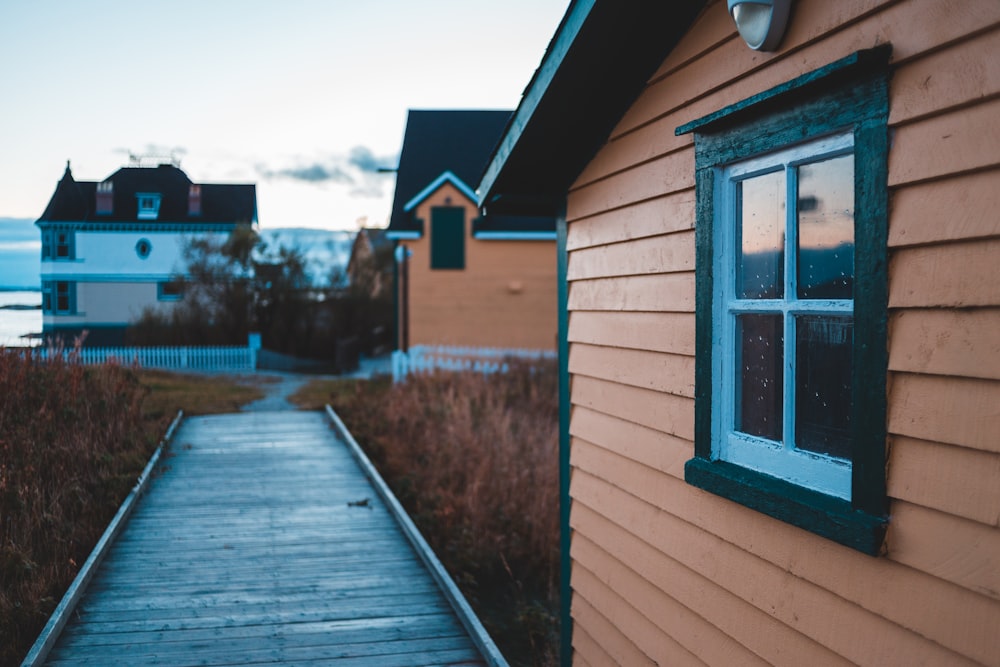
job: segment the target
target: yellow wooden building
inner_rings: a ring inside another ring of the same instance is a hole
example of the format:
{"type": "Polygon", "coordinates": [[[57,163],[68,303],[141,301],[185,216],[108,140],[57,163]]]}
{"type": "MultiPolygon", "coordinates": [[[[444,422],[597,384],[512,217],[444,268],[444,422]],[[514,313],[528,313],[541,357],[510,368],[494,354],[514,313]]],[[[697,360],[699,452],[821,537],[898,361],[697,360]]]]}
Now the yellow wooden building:
{"type": "Polygon", "coordinates": [[[637,2],[573,1],[478,185],[484,211],[558,215],[563,411],[564,660],[578,665],[1000,665],[1000,215],[1000,4],[994,0],[797,0],[637,2]]]}
{"type": "Polygon", "coordinates": [[[410,110],[400,158],[392,215],[387,233],[397,244],[397,295],[400,349],[417,345],[534,350],[554,350],[556,346],[556,266],[554,217],[481,216],[473,187],[479,179],[487,159],[509,117],[509,111],[451,110],[410,110]]]}

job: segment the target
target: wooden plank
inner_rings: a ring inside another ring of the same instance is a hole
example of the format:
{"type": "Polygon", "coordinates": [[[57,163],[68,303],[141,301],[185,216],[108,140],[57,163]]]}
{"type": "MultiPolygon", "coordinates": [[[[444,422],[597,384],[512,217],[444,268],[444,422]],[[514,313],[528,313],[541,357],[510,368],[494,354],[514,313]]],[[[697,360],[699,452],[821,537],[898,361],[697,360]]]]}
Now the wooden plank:
{"type": "Polygon", "coordinates": [[[694,398],[694,357],[619,348],[593,346],[579,343],[571,346],[569,358],[569,371],[577,376],[586,376],[671,394],[694,398]]]}
{"type": "Polygon", "coordinates": [[[567,248],[571,251],[589,247],[694,229],[695,219],[694,188],[651,199],[609,212],[578,220],[570,220],[567,229],[567,248]]]}
{"type": "MultiPolygon", "coordinates": [[[[884,43],[893,44],[893,62],[902,62],[943,45],[960,40],[1000,21],[1000,9],[991,0],[944,0],[923,5],[918,12],[908,3],[887,4],[882,0],[871,0],[865,3],[823,3],[814,1],[797,5],[780,53],[753,52],[739,39],[728,40],[648,87],[615,128],[613,137],[629,132],[671,111],[690,104],[692,100],[705,99],[703,106],[688,108],[680,125],[710,112],[774,87],[798,75],[818,69],[841,57],[884,43]],[[864,18],[849,25],[850,15],[864,18]],[[801,48],[789,48],[796,43],[801,48]]],[[[725,12],[725,5],[717,5],[711,10],[725,12]]]]}
{"type": "Polygon", "coordinates": [[[666,312],[694,312],[694,273],[684,273],[599,279],[571,282],[569,288],[568,307],[570,311],[585,310],[666,312]]]}
{"type": "Polygon", "coordinates": [[[570,664],[574,667],[588,667],[605,665],[609,666],[617,664],[613,658],[606,652],[600,644],[587,633],[586,628],[574,622],[572,638],[573,655],[570,664]]]}
{"type": "Polygon", "coordinates": [[[888,428],[891,433],[919,439],[957,445],[994,453],[1000,453],[1000,440],[995,435],[1000,432],[1000,383],[993,381],[898,373],[893,375],[889,396],[888,413],[888,428]]]}
{"type": "Polygon", "coordinates": [[[895,189],[892,198],[888,244],[897,248],[941,242],[994,237],[1000,236],[1000,216],[995,215],[1000,208],[1000,170],[989,170],[895,189]]]}
{"type": "Polygon", "coordinates": [[[902,126],[897,129],[889,155],[889,183],[890,187],[948,176],[955,173],[996,167],[1000,162],[1000,125],[995,121],[1000,112],[1000,98],[902,126]],[[934,159],[926,159],[933,154],[934,159]]]}
{"type": "Polygon", "coordinates": [[[900,310],[891,314],[890,327],[889,370],[1000,380],[1000,309],[935,310],[900,310]]]}
{"type": "Polygon", "coordinates": [[[638,424],[686,440],[693,441],[694,421],[694,403],[691,399],[587,377],[579,376],[573,378],[572,403],[605,414],[638,424]]]}
{"type": "Polygon", "coordinates": [[[684,479],[684,463],[694,455],[693,443],[643,426],[595,411],[578,405],[571,416],[570,434],[574,438],[605,449],[618,455],[623,456],[652,469],[672,476],[678,479],[684,479]]]}
{"type": "Polygon", "coordinates": [[[595,182],[572,188],[567,201],[567,219],[574,220],[606,211],[620,208],[694,187],[694,154],[690,151],[680,151],[663,156],[614,174],[595,182]]]}
{"type": "MultiPolygon", "coordinates": [[[[626,665],[646,665],[653,667],[658,663],[646,655],[613,624],[603,617],[598,610],[579,594],[573,597],[571,612],[574,626],[574,641],[579,633],[591,641],[609,664],[626,665]]],[[[647,619],[639,617],[639,622],[649,623],[647,619]]],[[[660,640],[673,642],[669,637],[660,640]]],[[[633,622],[629,627],[635,627],[633,622]]]]}
{"type": "Polygon", "coordinates": [[[693,314],[681,313],[600,312],[576,311],[569,314],[568,340],[572,343],[581,343],[693,356],[695,352],[694,332],[695,318],[693,314]]]}
{"type": "Polygon", "coordinates": [[[664,651],[672,642],[663,641],[666,636],[709,664],[726,665],[765,665],[769,663],[719,628],[649,582],[622,566],[593,542],[578,532],[574,536],[572,548],[574,566],[572,579],[574,590],[604,612],[612,623],[626,632],[633,632],[632,640],[659,664],[671,664],[668,656],[664,651]],[[655,626],[647,632],[640,632],[650,625],[655,626]],[[640,623],[642,618],[648,619],[649,623],[640,623]]]}
{"type": "MultiPolygon", "coordinates": [[[[959,656],[988,664],[1000,646],[995,627],[1000,615],[1000,603],[886,559],[868,557],[662,475],[660,486],[641,484],[641,500],[621,489],[622,483],[637,476],[638,466],[614,466],[604,457],[575,471],[573,479],[573,522],[582,521],[587,509],[612,525],[584,529],[614,544],[625,539],[613,531],[625,530],[651,545],[649,563],[635,566],[655,579],[665,566],[660,559],[672,558],[750,603],[850,656],[866,646],[885,658],[882,662],[908,664],[900,656],[913,655],[918,664],[926,659],[941,664],[966,664],[959,656]]],[[[717,606],[730,624],[740,620],[729,616],[730,605],[717,606]]],[[[859,661],[879,664],[878,657],[859,661]]]]}
{"type": "Polygon", "coordinates": [[[91,583],[77,613],[52,652],[53,664],[112,664],[124,655],[141,664],[174,664],[181,661],[201,664],[342,662],[415,665],[442,660],[483,664],[483,659],[436,582],[406,540],[394,518],[344,446],[339,446],[322,413],[239,414],[190,420],[179,430],[168,462],[91,583]],[[365,506],[350,505],[363,498],[365,506]]]}
{"type": "Polygon", "coordinates": [[[994,527],[1000,527],[1000,495],[997,491],[997,481],[1000,477],[1000,455],[961,447],[956,447],[895,435],[891,442],[888,481],[888,492],[891,497],[982,523],[994,527]]]}
{"type": "Polygon", "coordinates": [[[906,63],[895,70],[892,77],[889,124],[896,125],[950,108],[967,105],[1000,93],[1000,59],[989,55],[1000,53],[1000,29],[959,42],[950,47],[906,63]]]}
{"type": "Polygon", "coordinates": [[[889,269],[889,308],[951,307],[956,308],[1000,305],[1000,280],[985,279],[996,275],[1000,248],[1000,238],[896,250],[891,254],[889,269]]]}
{"type": "Polygon", "coordinates": [[[887,539],[890,557],[901,563],[1000,601],[1000,533],[995,526],[987,526],[899,500],[892,505],[893,518],[887,539]]]}
{"type": "Polygon", "coordinates": [[[567,280],[574,280],[648,274],[655,274],[694,271],[695,237],[694,230],[577,250],[569,254],[567,280]]]}

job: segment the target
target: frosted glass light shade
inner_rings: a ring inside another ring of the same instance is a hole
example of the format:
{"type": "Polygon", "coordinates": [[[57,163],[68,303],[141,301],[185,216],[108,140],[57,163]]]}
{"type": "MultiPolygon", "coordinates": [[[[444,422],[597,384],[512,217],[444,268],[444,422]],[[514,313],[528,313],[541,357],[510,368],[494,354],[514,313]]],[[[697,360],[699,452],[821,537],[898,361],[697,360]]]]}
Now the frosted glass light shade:
{"type": "Polygon", "coordinates": [[[751,49],[765,51],[772,51],[776,49],[784,34],[792,0],[727,0],[728,9],[735,22],[740,35],[751,49]]]}

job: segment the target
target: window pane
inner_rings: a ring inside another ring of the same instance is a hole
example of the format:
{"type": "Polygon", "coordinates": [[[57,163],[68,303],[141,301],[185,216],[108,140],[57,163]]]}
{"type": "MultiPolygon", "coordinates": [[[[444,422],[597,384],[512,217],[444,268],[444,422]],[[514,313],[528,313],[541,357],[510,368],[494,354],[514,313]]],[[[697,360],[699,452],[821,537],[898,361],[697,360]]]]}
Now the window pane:
{"type": "Polygon", "coordinates": [[[740,346],[740,355],[737,375],[740,381],[737,390],[736,430],[777,441],[782,440],[783,318],[779,315],[742,315],[737,317],[740,346]]]}
{"type": "Polygon", "coordinates": [[[854,265],[854,155],[847,155],[816,163],[803,165],[798,168],[798,297],[803,298],[852,299],[854,265]]]}
{"type": "Polygon", "coordinates": [[[780,171],[743,180],[738,184],[739,236],[740,257],[737,263],[737,294],[743,299],[772,298],[782,298],[784,294],[784,255],[786,206],[785,201],[786,180],[784,171],[780,171]]]}
{"type": "Polygon", "coordinates": [[[851,438],[853,317],[801,316],[796,319],[796,396],[795,439],[797,448],[847,459],[851,459],[851,438]]]}

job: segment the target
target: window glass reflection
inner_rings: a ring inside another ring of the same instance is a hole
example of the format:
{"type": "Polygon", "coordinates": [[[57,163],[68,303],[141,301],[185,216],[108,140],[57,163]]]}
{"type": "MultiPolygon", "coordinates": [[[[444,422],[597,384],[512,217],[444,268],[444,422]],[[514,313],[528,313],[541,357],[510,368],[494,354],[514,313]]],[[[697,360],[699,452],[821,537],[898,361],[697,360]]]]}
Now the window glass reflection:
{"type": "Polygon", "coordinates": [[[813,316],[796,317],[796,390],[795,442],[798,449],[850,459],[852,390],[851,386],[852,370],[853,317],[813,316]]]}
{"type": "Polygon", "coordinates": [[[782,440],[783,324],[783,317],[779,314],[756,315],[738,315],[737,322],[740,358],[737,372],[739,383],[737,390],[736,430],[753,435],[777,441],[782,440]]]}
{"type": "Polygon", "coordinates": [[[801,166],[798,170],[798,262],[797,281],[799,299],[852,299],[854,267],[854,163],[852,154],[801,166]]]}
{"type": "Polygon", "coordinates": [[[737,266],[737,295],[745,299],[782,298],[784,294],[784,256],[786,204],[785,200],[786,180],[784,170],[743,180],[739,183],[737,189],[737,205],[740,216],[738,225],[740,256],[737,266]]]}

